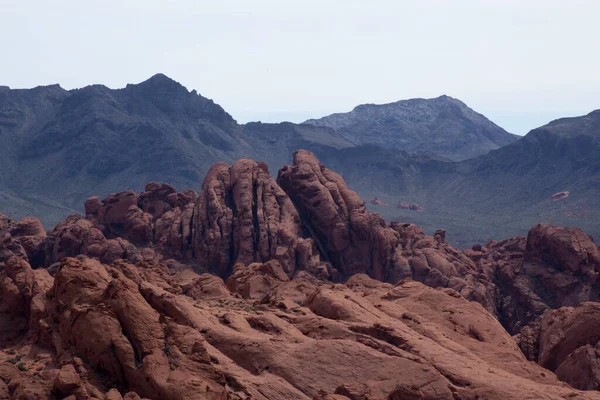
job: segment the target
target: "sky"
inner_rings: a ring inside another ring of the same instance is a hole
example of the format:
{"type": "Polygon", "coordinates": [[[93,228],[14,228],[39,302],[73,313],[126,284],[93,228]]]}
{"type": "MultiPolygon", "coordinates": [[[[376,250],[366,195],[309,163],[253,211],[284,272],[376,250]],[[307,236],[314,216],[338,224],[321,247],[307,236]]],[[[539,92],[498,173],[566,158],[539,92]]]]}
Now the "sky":
{"type": "Polygon", "coordinates": [[[558,117],[586,114],[600,106],[599,0],[413,0],[140,0],[27,0],[0,0],[0,85],[25,88],[58,83],[67,90],[98,83],[114,88],[144,81],[159,71],[218,103],[238,121],[295,122],[353,109],[358,104],[391,102],[415,97],[428,98],[445,94],[457,98],[512,133],[523,134],[558,117]]]}

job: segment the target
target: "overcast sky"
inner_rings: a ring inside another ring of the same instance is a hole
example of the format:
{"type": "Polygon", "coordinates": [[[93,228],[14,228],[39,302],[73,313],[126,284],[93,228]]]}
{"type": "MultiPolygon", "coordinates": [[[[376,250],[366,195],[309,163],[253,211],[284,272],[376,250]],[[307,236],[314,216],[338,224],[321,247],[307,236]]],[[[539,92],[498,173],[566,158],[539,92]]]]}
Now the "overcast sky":
{"type": "Polygon", "coordinates": [[[0,0],[0,85],[20,88],[59,83],[67,90],[99,82],[113,88],[141,82],[159,71],[221,104],[237,121],[299,121],[332,113],[348,111],[360,103],[383,103],[415,97],[435,97],[445,94],[458,98],[511,132],[522,134],[557,117],[585,114],[600,107],[600,1],[554,0],[412,0],[184,0],[96,1],[0,0]]]}

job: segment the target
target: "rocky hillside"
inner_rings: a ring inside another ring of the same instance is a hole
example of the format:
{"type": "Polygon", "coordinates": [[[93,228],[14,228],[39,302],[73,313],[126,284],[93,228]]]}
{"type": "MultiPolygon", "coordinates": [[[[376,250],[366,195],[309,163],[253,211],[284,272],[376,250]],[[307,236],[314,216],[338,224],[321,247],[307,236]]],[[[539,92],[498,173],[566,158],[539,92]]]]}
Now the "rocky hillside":
{"type": "Polygon", "coordinates": [[[448,96],[442,96],[432,99],[410,99],[382,105],[366,104],[358,106],[350,112],[335,114],[318,119],[309,120],[305,122],[317,126],[329,127],[356,145],[371,144],[412,153],[432,154],[456,161],[472,158],[489,152],[516,141],[519,137],[507,132],[483,116],[477,113],[458,100],[448,96]]]}
{"type": "Polygon", "coordinates": [[[335,400],[459,399],[600,399],[600,393],[581,391],[599,386],[597,345],[600,310],[597,302],[600,250],[581,229],[538,225],[528,235],[460,251],[447,244],[444,230],[427,237],[419,227],[409,223],[386,224],[381,217],[366,211],[364,203],[339,175],[323,166],[311,152],[302,151],[272,179],[265,164],[246,159],[212,165],[198,193],[192,190],[178,192],[168,184],[149,183],[141,194],[128,190],[104,198],[92,197],[85,202],[86,216],[74,214],[46,233],[38,219],[29,217],[15,222],[0,213],[0,398],[15,399],[299,399],[335,400]]]}

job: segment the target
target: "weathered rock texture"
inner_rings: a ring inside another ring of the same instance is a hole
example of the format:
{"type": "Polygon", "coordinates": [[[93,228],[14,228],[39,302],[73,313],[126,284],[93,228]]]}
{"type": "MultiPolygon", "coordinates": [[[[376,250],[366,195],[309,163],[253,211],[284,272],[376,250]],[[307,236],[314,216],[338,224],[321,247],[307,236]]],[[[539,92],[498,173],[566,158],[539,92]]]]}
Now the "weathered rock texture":
{"type": "Polygon", "coordinates": [[[584,302],[575,307],[565,307],[554,310],[548,310],[543,316],[523,329],[516,338],[521,348],[527,348],[535,350],[529,354],[531,360],[536,361],[542,366],[555,372],[560,379],[581,390],[600,390],[600,303],[590,302],[584,302]]]}
{"type": "Polygon", "coordinates": [[[17,255],[27,260],[36,265],[41,264],[43,257],[43,253],[42,249],[44,240],[46,237],[46,233],[39,219],[31,217],[26,217],[18,221],[14,221],[0,212],[0,262],[4,262],[13,255],[17,255]]]}
{"type": "Polygon", "coordinates": [[[395,223],[388,227],[382,217],[368,212],[364,203],[355,192],[348,188],[342,177],[322,166],[311,152],[300,150],[294,154],[294,165],[281,168],[277,181],[289,195],[299,211],[302,222],[315,239],[322,254],[346,278],[357,273],[365,273],[376,279],[393,283],[408,276],[434,287],[452,287],[470,299],[477,300],[494,313],[494,286],[485,280],[481,284],[476,277],[478,273],[475,263],[461,252],[453,248],[445,242],[445,232],[439,230],[434,237],[428,236],[416,225],[395,223]]]}
{"type": "Polygon", "coordinates": [[[294,206],[286,194],[271,177],[265,164],[242,158],[231,166],[221,163],[214,165],[208,173],[193,211],[192,232],[193,258],[203,266],[226,278],[235,263],[250,264],[254,262],[265,262],[272,259],[279,260],[287,274],[293,275],[297,268],[315,269],[312,255],[315,250],[311,239],[303,239],[300,218],[294,206]]]}
{"type": "Polygon", "coordinates": [[[599,283],[597,278],[600,267],[598,247],[594,244],[591,238],[578,228],[572,227],[563,228],[547,225],[537,225],[530,230],[527,238],[521,237],[509,239],[499,242],[489,242],[485,248],[464,252],[473,259],[481,270],[492,276],[498,288],[497,308],[500,319],[509,332],[516,334],[525,326],[543,314],[546,310],[567,306],[574,306],[585,301],[597,301],[600,291],[599,283]]]}
{"type": "Polygon", "coordinates": [[[380,215],[371,213],[340,176],[322,166],[310,151],[297,151],[292,165],[281,169],[276,183],[264,164],[242,159],[230,166],[220,162],[211,168],[198,195],[194,191],[177,192],[171,185],[150,183],[141,194],[128,191],[86,201],[86,216],[73,215],[46,233],[33,217],[16,222],[0,214],[0,362],[0,398],[23,399],[67,398],[72,399],[413,399],[600,399],[600,394],[571,389],[596,389],[600,383],[600,312],[597,277],[600,270],[598,246],[580,229],[537,225],[527,235],[460,251],[447,244],[443,229],[429,236],[415,224],[395,222],[388,226],[380,215]]]}
{"type": "Polygon", "coordinates": [[[291,281],[280,267],[253,265],[247,278],[232,276],[228,285],[247,300],[215,289],[210,297],[185,295],[191,281],[199,287],[216,287],[190,270],[176,272],[161,264],[139,262],[137,267],[122,260],[108,265],[84,256],[63,258],[54,279],[47,274],[44,279],[32,276],[26,262],[15,256],[7,266],[7,273],[15,276],[15,305],[33,307],[34,300],[27,296],[32,286],[48,281],[42,292],[32,291],[43,306],[37,314],[37,325],[28,324],[0,351],[14,353],[19,369],[9,363],[0,365],[0,373],[8,398],[57,398],[120,399],[288,399],[335,398],[402,399],[409,395],[430,399],[515,399],[530,398],[561,399],[565,398],[598,399],[600,394],[579,392],[559,383],[551,373],[526,360],[515,343],[491,314],[476,302],[469,302],[452,289],[434,289],[408,279],[395,286],[355,274],[344,286],[299,276],[291,281]],[[244,289],[255,268],[259,291],[268,295],[254,296],[244,289]],[[261,273],[274,277],[268,280],[260,280],[261,273]],[[35,350],[24,351],[29,344],[36,344],[35,350]],[[37,339],[32,339],[31,330],[37,331],[37,339]]]}

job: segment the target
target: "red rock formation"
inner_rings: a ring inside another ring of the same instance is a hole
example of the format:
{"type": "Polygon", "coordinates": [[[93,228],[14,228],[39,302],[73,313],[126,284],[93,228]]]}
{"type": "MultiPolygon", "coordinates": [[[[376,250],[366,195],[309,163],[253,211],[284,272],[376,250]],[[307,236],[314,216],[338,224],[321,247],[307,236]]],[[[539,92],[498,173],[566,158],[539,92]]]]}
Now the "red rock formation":
{"type": "Polygon", "coordinates": [[[376,197],[374,197],[369,200],[369,204],[380,206],[388,206],[388,204],[381,200],[376,197]]]}
{"type": "Polygon", "coordinates": [[[265,262],[271,259],[279,260],[285,272],[291,276],[298,269],[315,270],[313,254],[315,250],[311,239],[303,239],[299,215],[288,197],[271,177],[265,164],[242,158],[230,167],[223,163],[215,164],[208,173],[193,211],[192,232],[193,258],[203,267],[226,277],[236,263],[248,265],[254,262],[265,262]]]}
{"type": "Polygon", "coordinates": [[[139,195],[137,204],[143,211],[152,215],[155,220],[161,217],[167,212],[178,208],[182,209],[189,204],[194,202],[197,198],[196,192],[190,189],[177,193],[174,187],[168,184],[161,184],[154,182],[150,182],[145,187],[145,191],[139,195]]]}
{"type": "Polygon", "coordinates": [[[424,211],[424,208],[417,204],[412,204],[402,201],[398,201],[396,208],[403,209],[405,209],[415,211],[424,211]]]}
{"type": "Polygon", "coordinates": [[[404,274],[396,277],[399,278],[410,277],[432,287],[446,287],[454,289],[467,299],[479,302],[492,314],[496,315],[496,287],[493,281],[493,277],[477,266],[465,253],[450,246],[445,239],[445,231],[441,230],[436,231],[433,237],[425,235],[421,228],[413,224],[407,223],[392,223],[391,227],[399,234],[399,257],[404,258],[404,274]]]}
{"type": "MultiPolygon", "coordinates": [[[[58,349],[71,349],[84,357],[90,367],[104,373],[115,384],[149,398],[175,399],[186,398],[224,398],[225,392],[223,377],[212,367],[204,346],[204,340],[198,332],[192,332],[173,322],[162,320],[159,313],[147,302],[142,294],[162,290],[145,280],[141,287],[128,277],[118,268],[108,268],[96,261],[65,258],[56,276],[48,306],[51,318],[58,323],[53,334],[56,338],[53,344],[58,349]],[[192,379],[191,370],[197,374],[196,379],[192,379]]],[[[70,370],[66,380],[73,386],[75,381],[70,370]]]]}
{"type": "MultiPolygon", "coordinates": [[[[138,246],[147,245],[154,241],[160,242],[170,232],[165,232],[164,228],[158,232],[159,238],[154,238],[153,226],[166,214],[172,213],[167,217],[173,219],[172,214],[179,215],[187,206],[195,201],[198,195],[191,189],[178,194],[171,185],[152,182],[147,184],[144,191],[138,195],[132,191],[126,191],[110,195],[100,202],[99,197],[91,197],[85,203],[86,215],[107,238],[120,237],[138,246]]],[[[167,225],[163,221],[162,225],[167,225]]]]}
{"type": "Polygon", "coordinates": [[[575,388],[583,390],[597,390],[600,386],[600,327],[600,303],[584,302],[575,307],[564,307],[559,309],[547,311],[543,316],[523,329],[516,339],[522,348],[527,346],[535,350],[534,360],[544,367],[554,371],[558,377],[575,388]]]}
{"type": "Polygon", "coordinates": [[[288,277],[277,260],[271,260],[265,263],[253,263],[248,266],[241,264],[236,265],[232,274],[227,281],[226,286],[232,293],[236,293],[240,295],[244,298],[261,299],[267,296],[272,289],[288,281],[288,277]]]}
{"type": "Polygon", "coordinates": [[[562,191],[564,192],[559,192],[552,195],[551,198],[552,200],[556,201],[569,197],[569,191],[562,191]]]}
{"type": "Polygon", "coordinates": [[[590,236],[584,233],[581,229],[574,227],[567,227],[563,228],[544,224],[533,227],[529,232],[525,257],[525,262],[534,262],[541,261],[549,265],[568,273],[575,274],[584,277],[591,283],[595,281],[597,276],[600,271],[600,255],[597,247],[590,236]]]}
{"type": "Polygon", "coordinates": [[[294,166],[284,166],[279,172],[277,181],[293,201],[305,225],[317,242],[322,254],[346,277],[356,273],[366,273],[384,281],[388,272],[396,269],[397,265],[394,255],[397,242],[397,235],[393,230],[387,227],[382,217],[376,214],[371,214],[367,211],[364,203],[355,192],[351,191],[340,176],[321,165],[313,154],[302,149],[294,154],[294,166]]]}
{"type": "Polygon", "coordinates": [[[453,287],[467,298],[479,301],[491,312],[495,312],[495,288],[488,277],[481,281],[477,268],[473,261],[446,243],[444,231],[437,231],[435,237],[426,236],[416,225],[395,223],[389,228],[379,215],[369,213],[356,193],[350,190],[342,178],[319,163],[311,152],[299,151],[294,154],[294,165],[285,167],[279,173],[278,181],[297,207],[304,222],[315,238],[324,257],[332,262],[333,266],[347,277],[357,273],[365,273],[377,279],[394,283],[403,278],[411,277],[434,287],[453,287]]]}
{"type": "Polygon", "coordinates": [[[348,189],[343,179],[323,166],[310,152],[300,151],[294,155],[294,165],[282,168],[276,184],[263,164],[248,160],[212,166],[198,197],[193,191],[178,193],[170,185],[149,183],[143,193],[125,192],[86,201],[86,218],[73,215],[45,234],[35,219],[25,219],[17,223],[0,214],[0,357],[14,355],[15,366],[0,363],[0,398],[139,399],[224,399],[233,398],[280,399],[443,399],[600,398],[600,394],[578,392],[560,384],[551,372],[525,360],[535,360],[578,389],[596,388],[600,383],[598,303],[584,303],[598,298],[599,247],[579,229],[538,225],[525,237],[477,245],[463,252],[448,245],[443,229],[428,237],[419,226],[406,223],[386,224],[381,216],[369,213],[356,193],[348,189]],[[226,284],[215,275],[197,273],[208,269],[228,279],[226,284]],[[512,339],[495,318],[517,335],[512,339]],[[580,304],[575,308],[549,309],[580,304]]]}
{"type": "Polygon", "coordinates": [[[86,215],[103,234],[108,238],[121,237],[131,242],[136,245],[146,245],[152,241],[152,216],[142,211],[138,206],[138,195],[134,192],[130,190],[110,195],[100,203],[97,197],[92,197],[85,202],[86,215]]]}
{"type": "Polygon", "coordinates": [[[521,237],[488,243],[484,252],[466,251],[480,269],[493,278],[498,288],[497,308],[499,317],[508,331],[515,334],[550,308],[557,308],[563,306],[574,306],[585,301],[597,301],[599,291],[597,278],[599,269],[598,249],[589,236],[577,228],[569,227],[563,228],[547,225],[537,225],[530,230],[527,238],[521,237]]]}
{"type": "Polygon", "coordinates": [[[32,336],[38,336],[40,328],[40,315],[44,312],[43,297],[51,285],[51,278],[47,271],[43,269],[32,270],[31,266],[24,259],[17,256],[12,256],[5,262],[3,270],[0,270],[0,344],[18,337],[25,330],[29,330],[32,336]]]}
{"type": "Polygon", "coordinates": [[[92,222],[78,215],[72,215],[48,232],[48,235],[44,243],[45,265],[48,267],[66,257],[74,257],[78,255],[86,255],[100,260],[106,263],[111,263],[119,258],[127,259],[133,262],[154,260],[158,258],[155,252],[150,249],[140,250],[128,241],[118,237],[114,239],[106,239],[100,230],[94,227],[92,222]]]}
{"type": "Polygon", "coordinates": [[[24,218],[16,222],[3,214],[0,213],[0,262],[5,261],[13,255],[17,255],[29,261],[35,265],[39,265],[43,260],[43,244],[46,237],[46,233],[39,219],[31,217],[24,218]]]}
{"type": "MultiPolygon", "coordinates": [[[[553,375],[534,364],[527,364],[510,336],[480,304],[467,301],[453,289],[433,289],[408,279],[395,286],[360,275],[354,276],[343,286],[298,276],[291,281],[276,262],[237,267],[228,285],[247,300],[223,291],[219,278],[201,277],[189,270],[177,272],[159,264],[116,262],[109,266],[85,257],[62,259],[54,279],[44,272],[48,284],[42,291],[30,290],[31,270],[14,256],[6,272],[15,286],[12,310],[39,302],[36,309],[39,328],[30,323],[23,328],[39,332],[27,341],[46,347],[38,356],[29,356],[16,344],[16,351],[22,354],[23,370],[0,368],[0,375],[11,398],[26,398],[24,392],[42,399],[51,396],[99,399],[127,398],[172,399],[220,399],[231,398],[282,399],[334,398],[338,397],[403,398],[411,394],[433,399],[475,398],[482,393],[493,399],[545,398],[558,400],[574,393],[581,399],[599,399],[600,395],[579,392],[558,385],[553,375]],[[36,377],[39,362],[47,372],[36,377]]],[[[408,228],[404,239],[414,247],[422,240],[443,244],[441,231],[432,239],[407,234],[416,230],[408,228]]]]}

